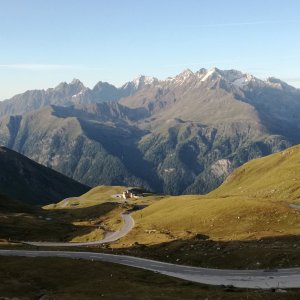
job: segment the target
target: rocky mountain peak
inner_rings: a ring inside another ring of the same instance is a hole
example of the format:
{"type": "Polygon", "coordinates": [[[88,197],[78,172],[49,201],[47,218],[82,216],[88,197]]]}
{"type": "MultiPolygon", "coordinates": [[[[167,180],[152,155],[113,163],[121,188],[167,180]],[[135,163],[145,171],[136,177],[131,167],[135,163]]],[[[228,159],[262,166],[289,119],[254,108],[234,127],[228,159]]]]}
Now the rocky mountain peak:
{"type": "Polygon", "coordinates": [[[85,89],[85,87],[81,81],[77,79],[74,79],[70,82],[72,83],[62,82],[55,87],[54,90],[60,92],[75,94],[78,93],[84,89],[85,89]]]}
{"type": "Polygon", "coordinates": [[[107,82],[99,81],[93,88],[94,92],[96,90],[102,90],[104,88],[112,88],[116,89],[116,87],[107,82]]]}
{"type": "Polygon", "coordinates": [[[83,84],[79,79],[75,78],[71,81],[71,83],[69,84],[74,85],[85,86],[83,84]]]}
{"type": "Polygon", "coordinates": [[[215,81],[221,79],[228,83],[230,85],[243,89],[256,88],[260,88],[266,86],[268,83],[255,77],[252,75],[247,73],[243,73],[240,71],[234,69],[226,70],[221,70],[215,67],[208,70],[204,69],[201,69],[196,73],[201,82],[215,81]]]}
{"type": "Polygon", "coordinates": [[[137,89],[141,88],[147,85],[151,85],[157,83],[158,81],[158,79],[154,77],[142,75],[140,75],[140,76],[133,80],[132,82],[133,84],[136,88],[137,89]]]}
{"type": "Polygon", "coordinates": [[[177,77],[177,78],[185,80],[191,78],[192,76],[193,78],[195,74],[189,69],[187,69],[185,70],[175,77],[177,77]]]}
{"type": "Polygon", "coordinates": [[[196,71],[186,70],[171,79],[159,81],[153,77],[141,76],[119,88],[101,81],[96,85],[100,89],[87,89],[74,93],[81,84],[77,81],[60,84],[58,90],[52,89],[19,95],[12,99],[0,104],[0,141],[2,145],[15,149],[44,164],[73,177],[88,185],[109,184],[118,184],[133,186],[142,185],[158,191],[170,194],[189,193],[206,193],[221,183],[228,173],[240,164],[253,158],[279,151],[292,144],[300,143],[299,131],[300,117],[300,91],[291,92],[281,88],[287,86],[275,77],[264,81],[236,70],[223,70],[213,68],[196,71]]]}
{"type": "Polygon", "coordinates": [[[192,76],[195,74],[189,69],[185,69],[185,70],[178,75],[178,76],[183,77],[187,77],[192,76]]]}
{"type": "Polygon", "coordinates": [[[215,80],[222,77],[222,71],[215,67],[205,71],[205,69],[200,69],[203,71],[199,74],[202,82],[209,80],[215,80]]]}
{"type": "Polygon", "coordinates": [[[273,86],[271,87],[277,88],[283,90],[290,91],[294,91],[295,89],[295,88],[291,86],[279,79],[274,77],[268,77],[266,81],[268,85],[273,86]]]}
{"type": "Polygon", "coordinates": [[[158,84],[158,79],[154,77],[142,75],[140,75],[140,76],[131,81],[124,84],[121,88],[124,91],[129,95],[134,93],[134,92],[143,88],[146,86],[148,86],[158,84]]]}
{"type": "Polygon", "coordinates": [[[191,69],[187,69],[185,70],[176,76],[175,77],[171,77],[167,78],[166,82],[171,82],[171,83],[180,85],[194,78],[195,78],[195,73],[190,70],[191,69]]]}

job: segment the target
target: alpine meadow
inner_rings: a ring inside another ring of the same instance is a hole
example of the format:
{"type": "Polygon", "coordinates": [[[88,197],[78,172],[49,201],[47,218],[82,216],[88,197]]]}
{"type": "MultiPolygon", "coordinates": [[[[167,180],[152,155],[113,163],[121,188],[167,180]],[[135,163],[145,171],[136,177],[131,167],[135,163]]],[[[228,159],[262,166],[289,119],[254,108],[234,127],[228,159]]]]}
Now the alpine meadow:
{"type": "Polygon", "coordinates": [[[102,0],[70,1],[0,0],[0,300],[139,299],[155,300],[192,299],[215,300],[300,299],[300,40],[299,20],[300,3],[296,0],[254,0],[247,4],[236,0],[210,2],[199,0],[138,1],[102,0]]]}

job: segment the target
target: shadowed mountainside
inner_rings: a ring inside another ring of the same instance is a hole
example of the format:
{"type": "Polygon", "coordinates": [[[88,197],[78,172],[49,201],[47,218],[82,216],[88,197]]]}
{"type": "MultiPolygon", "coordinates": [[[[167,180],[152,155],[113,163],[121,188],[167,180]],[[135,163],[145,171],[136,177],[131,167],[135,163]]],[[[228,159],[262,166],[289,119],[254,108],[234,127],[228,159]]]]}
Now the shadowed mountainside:
{"type": "Polygon", "coordinates": [[[81,184],[55,171],[41,165],[16,152],[0,146],[0,193],[6,195],[10,198],[15,199],[28,204],[46,204],[56,202],[68,197],[78,196],[87,191],[88,191],[89,187],[81,184]]]}

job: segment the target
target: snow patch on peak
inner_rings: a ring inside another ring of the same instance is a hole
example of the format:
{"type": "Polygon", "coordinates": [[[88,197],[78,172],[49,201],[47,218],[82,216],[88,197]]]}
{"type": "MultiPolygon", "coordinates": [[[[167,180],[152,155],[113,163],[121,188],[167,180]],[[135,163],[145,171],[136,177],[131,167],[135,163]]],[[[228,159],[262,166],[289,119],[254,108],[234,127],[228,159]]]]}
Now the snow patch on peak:
{"type": "Polygon", "coordinates": [[[185,70],[178,75],[178,76],[183,77],[193,76],[195,74],[189,69],[187,69],[185,70]]]}
{"type": "Polygon", "coordinates": [[[209,69],[201,68],[198,72],[193,73],[189,68],[174,77],[169,77],[163,81],[166,83],[173,85],[182,85],[190,82],[191,83],[193,82],[201,85],[201,82],[211,81],[215,81],[219,79],[223,80],[233,87],[238,88],[244,90],[252,90],[256,88],[262,88],[268,86],[274,88],[287,90],[291,91],[295,89],[284,82],[278,79],[274,78],[270,78],[266,81],[259,79],[252,75],[248,73],[244,73],[240,71],[234,69],[226,70],[221,70],[215,67],[209,69]]]}
{"type": "Polygon", "coordinates": [[[241,72],[236,70],[221,70],[215,67],[214,68],[207,70],[203,69],[199,70],[202,72],[199,72],[200,76],[202,75],[201,81],[205,81],[211,78],[213,79],[222,78],[230,82],[231,83],[236,80],[239,79],[245,75],[241,72]]]}
{"type": "Polygon", "coordinates": [[[187,69],[185,70],[176,76],[174,77],[169,77],[164,81],[169,82],[170,82],[177,85],[181,85],[190,79],[195,77],[195,73],[190,70],[191,69],[187,69]]]}
{"type": "Polygon", "coordinates": [[[72,96],[72,98],[75,98],[79,96],[84,94],[84,92],[88,89],[86,88],[83,89],[78,93],[72,96]]]}
{"type": "Polygon", "coordinates": [[[175,80],[180,84],[184,83],[186,80],[190,78],[195,76],[195,74],[189,69],[184,70],[182,73],[181,73],[175,77],[175,80]]]}
{"type": "Polygon", "coordinates": [[[201,72],[202,76],[202,78],[200,74],[201,80],[202,82],[206,81],[209,79],[215,80],[219,78],[221,78],[225,80],[229,83],[233,85],[238,87],[243,88],[247,87],[249,83],[251,83],[256,86],[262,86],[266,84],[263,81],[258,79],[250,74],[241,72],[233,69],[229,70],[220,70],[216,68],[212,68],[207,71],[205,75],[203,71],[201,72]]]}
{"type": "Polygon", "coordinates": [[[213,76],[221,78],[220,70],[215,67],[213,68],[212,68],[208,70],[207,71],[206,73],[201,79],[202,82],[206,81],[208,79],[213,76]]]}
{"type": "Polygon", "coordinates": [[[124,90],[128,89],[131,90],[131,93],[143,88],[146,86],[156,85],[160,82],[159,81],[157,78],[149,76],[141,75],[140,76],[124,84],[121,88],[124,90]]]}
{"type": "Polygon", "coordinates": [[[135,88],[137,89],[145,86],[148,85],[156,84],[158,81],[158,79],[154,77],[142,75],[140,75],[140,76],[133,80],[132,82],[135,88]]]}
{"type": "Polygon", "coordinates": [[[239,87],[243,87],[247,85],[249,82],[254,81],[255,81],[255,77],[249,74],[241,74],[241,77],[239,77],[232,81],[232,84],[239,87]]]}

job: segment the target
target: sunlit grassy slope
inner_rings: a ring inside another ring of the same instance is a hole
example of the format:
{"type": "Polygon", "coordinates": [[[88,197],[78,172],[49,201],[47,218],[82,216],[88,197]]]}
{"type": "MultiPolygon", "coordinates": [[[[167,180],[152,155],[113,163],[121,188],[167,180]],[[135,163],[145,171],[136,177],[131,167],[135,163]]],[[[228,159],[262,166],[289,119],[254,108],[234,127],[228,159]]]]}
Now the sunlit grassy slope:
{"type": "Polygon", "coordinates": [[[264,237],[300,234],[300,209],[290,208],[289,203],[300,203],[300,145],[276,154],[249,162],[238,169],[231,175],[221,187],[205,196],[188,195],[175,197],[168,197],[134,214],[136,226],[126,239],[128,243],[135,241],[141,243],[152,244],[180,238],[189,238],[199,234],[205,235],[211,239],[224,240],[254,239],[264,237]]]}
{"type": "Polygon", "coordinates": [[[92,189],[86,193],[78,197],[69,198],[58,203],[44,206],[45,209],[53,209],[72,208],[76,209],[86,207],[90,207],[94,205],[97,205],[109,202],[116,202],[117,200],[112,196],[121,193],[126,189],[126,187],[118,186],[107,186],[101,185],[103,186],[98,186],[92,189]]]}
{"type": "Polygon", "coordinates": [[[286,202],[281,202],[264,199],[235,197],[221,198],[208,198],[196,196],[181,196],[167,198],[141,211],[135,213],[136,226],[134,230],[127,239],[132,240],[142,243],[156,243],[181,238],[188,238],[198,234],[205,235],[212,239],[229,240],[248,239],[269,236],[273,236],[293,234],[300,234],[300,211],[289,207],[286,202]]]}
{"type": "Polygon", "coordinates": [[[65,220],[69,220],[73,225],[94,228],[93,230],[89,230],[86,234],[77,236],[71,240],[74,242],[93,241],[103,238],[105,230],[117,230],[122,226],[123,222],[120,215],[124,211],[132,208],[135,204],[142,205],[150,205],[164,197],[150,194],[144,198],[127,200],[126,204],[123,199],[116,196],[120,194],[129,187],[119,186],[106,186],[102,185],[96,187],[79,197],[77,197],[66,199],[56,204],[47,205],[43,208],[48,211],[50,210],[53,214],[58,215],[65,220]],[[98,224],[102,224],[103,225],[99,228],[98,224]]]}
{"type": "Polygon", "coordinates": [[[298,145],[281,152],[258,159],[253,160],[245,164],[230,175],[226,181],[217,189],[208,195],[221,197],[237,195],[240,196],[250,196],[256,198],[265,198],[275,200],[279,200],[290,201],[300,199],[300,146],[298,145]]]}
{"type": "Polygon", "coordinates": [[[106,231],[117,230],[122,226],[123,222],[120,214],[126,209],[121,207],[123,202],[117,197],[114,196],[121,193],[127,188],[120,186],[106,186],[102,185],[94,188],[79,197],[68,198],[58,203],[45,206],[43,207],[46,211],[51,213],[60,219],[67,221],[78,228],[84,229],[71,239],[72,242],[82,242],[99,240],[103,238],[106,231]]]}

